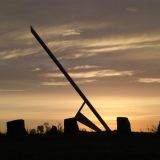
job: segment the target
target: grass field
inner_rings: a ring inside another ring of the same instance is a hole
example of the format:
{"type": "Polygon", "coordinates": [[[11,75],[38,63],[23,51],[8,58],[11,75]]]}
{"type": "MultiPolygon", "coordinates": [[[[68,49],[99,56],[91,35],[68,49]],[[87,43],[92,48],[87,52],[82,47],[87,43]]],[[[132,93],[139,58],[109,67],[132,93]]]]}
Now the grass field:
{"type": "Polygon", "coordinates": [[[21,160],[44,160],[53,159],[51,160],[58,159],[97,159],[95,160],[104,159],[113,160],[122,159],[135,160],[139,159],[144,160],[160,160],[160,136],[155,134],[135,133],[130,134],[132,135],[124,136],[120,136],[115,134],[107,135],[101,135],[94,133],[85,133],[87,134],[82,134],[74,136],[67,136],[63,134],[52,136],[43,135],[39,135],[23,137],[14,137],[0,136],[0,160],[4,160],[7,159],[12,160],[12,159],[16,160],[20,159],[21,160]]]}

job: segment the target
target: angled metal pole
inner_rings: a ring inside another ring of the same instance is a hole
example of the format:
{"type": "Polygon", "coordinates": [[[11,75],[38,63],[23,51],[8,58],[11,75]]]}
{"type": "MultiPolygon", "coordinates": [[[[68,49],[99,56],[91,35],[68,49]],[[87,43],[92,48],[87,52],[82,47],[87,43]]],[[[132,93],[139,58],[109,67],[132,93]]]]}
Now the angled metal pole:
{"type": "Polygon", "coordinates": [[[94,114],[106,130],[108,132],[112,131],[110,129],[105,122],[98,113],[87,98],[80,89],[70,76],[60,63],[58,60],[46,45],[42,40],[40,37],[33,28],[31,25],[31,32],[34,36],[44,49],[50,57],[58,67],[62,73],[63,73],[66,78],[77,92],[84,101],[88,106],[90,109],[94,114]]]}
{"type": "Polygon", "coordinates": [[[95,131],[99,132],[102,130],[96,126],[96,125],[85,116],[81,113],[79,111],[79,114],[75,116],[75,119],[79,122],[90,128],[95,131]]]}
{"type": "Polygon", "coordinates": [[[85,104],[85,102],[83,102],[80,108],[76,114],[75,117],[80,113],[85,104]]]}

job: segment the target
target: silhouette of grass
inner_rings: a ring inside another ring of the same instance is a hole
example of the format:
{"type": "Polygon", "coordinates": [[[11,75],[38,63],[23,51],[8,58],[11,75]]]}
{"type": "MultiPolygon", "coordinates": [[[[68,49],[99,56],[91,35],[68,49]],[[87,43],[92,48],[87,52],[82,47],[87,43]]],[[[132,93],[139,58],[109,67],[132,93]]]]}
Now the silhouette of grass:
{"type": "Polygon", "coordinates": [[[133,132],[127,135],[120,135],[115,131],[110,134],[103,132],[98,133],[94,132],[88,132],[85,130],[80,130],[79,134],[73,135],[68,135],[64,134],[64,132],[62,124],[58,124],[57,127],[58,132],[52,134],[48,134],[51,128],[49,124],[46,122],[42,125],[44,128],[43,133],[38,133],[36,129],[27,130],[29,134],[23,137],[14,137],[4,134],[0,138],[0,149],[1,159],[19,159],[28,160],[61,159],[90,159],[94,160],[101,159],[115,160],[120,159],[135,160],[142,159],[149,160],[156,159],[158,160],[160,156],[159,147],[160,149],[160,135],[157,131],[157,127],[153,126],[150,128],[150,132],[133,132]]]}
{"type": "Polygon", "coordinates": [[[114,133],[109,135],[109,134],[102,133],[100,134],[92,132],[91,133],[87,132],[80,132],[80,134],[74,136],[70,136],[62,134],[55,135],[53,136],[44,134],[40,135],[29,135],[26,137],[20,137],[18,138],[5,136],[0,138],[1,146],[0,144],[1,159],[20,159],[27,160],[27,159],[31,160],[52,159],[94,159],[113,159],[111,160],[118,159],[127,159],[131,160],[138,159],[152,160],[153,159],[158,160],[160,156],[159,147],[160,149],[160,136],[154,133],[133,133],[128,136],[121,136],[114,133]]]}
{"type": "MultiPolygon", "coordinates": [[[[32,135],[41,134],[46,134],[46,135],[50,134],[50,132],[52,128],[49,124],[48,122],[45,122],[41,125],[37,126],[37,129],[32,128],[34,129],[27,129],[27,133],[32,135]]],[[[57,133],[63,133],[64,131],[63,125],[60,123],[59,122],[57,126],[55,126],[57,129],[57,133]]]]}

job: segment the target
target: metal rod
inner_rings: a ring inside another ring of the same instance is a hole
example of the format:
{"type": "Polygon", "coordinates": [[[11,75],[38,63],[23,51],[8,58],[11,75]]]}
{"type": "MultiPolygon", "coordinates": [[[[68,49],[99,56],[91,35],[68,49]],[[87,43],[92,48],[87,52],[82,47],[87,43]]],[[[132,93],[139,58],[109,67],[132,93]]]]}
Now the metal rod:
{"type": "Polygon", "coordinates": [[[95,130],[93,131],[101,132],[101,129],[98,127],[91,121],[85,116],[81,113],[80,113],[75,117],[77,121],[85,125],[91,129],[95,130]]]}
{"type": "Polygon", "coordinates": [[[75,119],[76,117],[80,112],[85,104],[85,102],[83,102],[83,103],[75,116],[75,119]]]}
{"type": "Polygon", "coordinates": [[[88,106],[100,122],[103,125],[107,132],[108,132],[112,131],[110,129],[105,122],[98,113],[87,98],[76,84],[70,76],[63,67],[54,55],[42,40],[40,37],[33,28],[31,25],[31,32],[34,36],[44,49],[50,57],[58,67],[62,73],[63,73],[66,78],[77,92],[84,101],[88,106]]]}

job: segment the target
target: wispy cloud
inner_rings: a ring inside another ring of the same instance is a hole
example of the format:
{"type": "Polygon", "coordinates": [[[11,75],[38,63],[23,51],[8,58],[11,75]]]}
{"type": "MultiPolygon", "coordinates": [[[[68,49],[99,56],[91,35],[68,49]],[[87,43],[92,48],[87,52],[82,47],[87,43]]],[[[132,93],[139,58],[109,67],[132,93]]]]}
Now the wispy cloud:
{"type": "Polygon", "coordinates": [[[64,37],[69,36],[75,36],[80,35],[80,31],[73,29],[67,29],[69,30],[65,30],[62,34],[64,37]]]}
{"type": "Polygon", "coordinates": [[[5,59],[3,60],[7,59],[11,59],[25,56],[37,53],[38,51],[38,50],[36,47],[35,49],[31,48],[28,48],[24,49],[17,49],[5,51],[0,51],[0,59],[5,59]]]}
{"type": "Polygon", "coordinates": [[[107,45],[111,46],[109,45],[121,45],[125,44],[125,45],[138,43],[153,42],[160,40],[160,35],[155,34],[157,35],[152,34],[154,35],[144,34],[140,34],[142,35],[133,35],[123,36],[119,36],[109,39],[110,38],[102,39],[100,40],[102,41],[98,41],[87,46],[94,47],[102,47],[107,45]]]}
{"type": "Polygon", "coordinates": [[[20,40],[29,40],[33,38],[33,35],[29,32],[25,33],[27,32],[24,33],[19,35],[18,38],[20,40]]]}
{"type": "MultiPolygon", "coordinates": [[[[86,22],[76,22],[68,24],[59,25],[49,26],[47,28],[43,28],[43,32],[40,34],[43,36],[55,36],[53,37],[58,36],[66,36],[75,35],[79,35],[85,30],[95,30],[104,28],[108,28],[107,27],[112,25],[111,22],[104,22],[98,23],[93,21],[90,21],[86,22]]],[[[29,39],[29,37],[27,34],[23,37],[28,37],[29,39]]]]}
{"type": "Polygon", "coordinates": [[[70,70],[76,70],[89,69],[93,69],[100,68],[100,66],[92,65],[79,65],[81,66],[77,66],[70,68],[67,69],[70,70]]]}
{"type": "Polygon", "coordinates": [[[87,50],[83,51],[85,50],[81,50],[82,53],[77,53],[66,55],[61,56],[60,59],[68,60],[75,59],[80,59],[90,57],[92,57],[98,54],[96,53],[87,53],[86,54],[87,50]]]}
{"type": "Polygon", "coordinates": [[[71,52],[67,55],[63,55],[62,54],[61,59],[76,59],[84,57],[91,57],[97,55],[101,53],[109,53],[113,51],[129,50],[133,49],[152,48],[160,48],[159,41],[160,43],[160,36],[159,34],[151,35],[144,34],[140,35],[120,36],[115,36],[112,38],[100,38],[84,39],[83,41],[79,39],[74,39],[76,40],[71,39],[58,41],[52,41],[48,42],[49,47],[53,48],[56,51],[61,52],[63,51],[68,52],[68,51],[71,52]],[[74,55],[73,53],[74,51],[74,55]]]}
{"type": "MultiPolygon", "coordinates": [[[[63,86],[70,85],[70,83],[69,82],[59,81],[48,81],[50,82],[44,81],[46,82],[41,82],[41,85],[48,86],[63,86]]],[[[91,83],[97,81],[94,79],[88,79],[84,80],[80,80],[76,81],[76,83],[81,84],[91,83]]]]}
{"type": "Polygon", "coordinates": [[[54,81],[50,82],[44,81],[46,82],[41,82],[41,85],[50,86],[64,86],[69,85],[69,82],[60,82],[54,81]]]}
{"type": "Polygon", "coordinates": [[[31,71],[36,72],[42,70],[38,67],[36,68],[31,71]]]}
{"type": "MultiPolygon", "coordinates": [[[[109,37],[105,36],[105,38],[102,36],[98,38],[99,37],[89,37],[91,36],[84,37],[82,36],[81,38],[77,37],[76,39],[70,38],[70,36],[77,36],[86,31],[87,33],[96,28],[93,27],[96,27],[103,28],[108,26],[110,24],[106,23],[102,24],[103,25],[98,24],[94,25],[89,25],[90,23],[80,23],[75,24],[70,24],[62,25],[51,27],[47,27],[47,29],[43,28],[42,32],[40,32],[40,36],[47,38],[47,45],[52,49],[57,52],[64,52],[72,51],[67,55],[62,55],[61,58],[64,59],[75,59],[85,57],[91,57],[101,53],[105,53],[114,51],[118,51],[132,49],[144,48],[153,47],[160,47],[159,43],[155,43],[160,41],[160,36],[158,33],[154,34],[145,34],[137,35],[137,34],[121,36],[117,36],[109,37]]],[[[27,46],[26,47],[26,49],[16,49],[8,51],[1,51],[0,56],[1,59],[9,59],[29,55],[39,51],[37,46],[34,48],[27,48],[27,46]]],[[[21,42],[20,46],[25,44],[27,45],[28,45],[30,43],[31,39],[34,39],[31,33],[26,33],[26,31],[23,33],[22,31],[18,31],[12,34],[7,38],[14,39],[14,36],[15,38],[20,40],[26,40],[23,43],[20,41],[17,42],[21,42]]]]}
{"type": "Polygon", "coordinates": [[[160,83],[160,78],[140,78],[139,77],[138,82],[143,83],[160,83]]]}
{"type": "MultiPolygon", "coordinates": [[[[107,77],[122,76],[132,76],[134,73],[134,71],[123,71],[109,70],[105,69],[107,70],[90,71],[84,72],[75,73],[71,72],[70,75],[71,77],[79,79],[77,78],[100,78],[107,77]]],[[[48,73],[44,75],[47,77],[55,77],[59,78],[63,77],[63,75],[59,73],[48,73]]]]}
{"type": "Polygon", "coordinates": [[[160,41],[160,35],[143,35],[144,34],[140,35],[125,36],[121,37],[115,37],[111,39],[103,39],[95,41],[89,44],[89,42],[86,47],[87,48],[88,46],[88,51],[93,53],[94,52],[98,53],[99,52],[105,52],[114,51],[123,50],[140,48],[155,47],[155,46],[160,47],[160,45],[155,43],[155,42],[160,41]]]}
{"type": "Polygon", "coordinates": [[[14,90],[10,89],[0,89],[0,92],[23,92],[25,90],[18,90],[14,89],[16,90],[12,89],[14,90]]]}
{"type": "Polygon", "coordinates": [[[125,11],[136,13],[140,10],[139,9],[134,7],[129,7],[125,9],[127,10],[125,11]]]}

